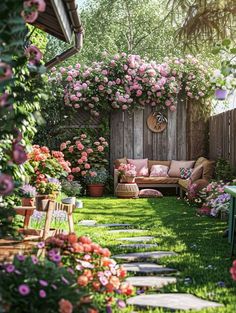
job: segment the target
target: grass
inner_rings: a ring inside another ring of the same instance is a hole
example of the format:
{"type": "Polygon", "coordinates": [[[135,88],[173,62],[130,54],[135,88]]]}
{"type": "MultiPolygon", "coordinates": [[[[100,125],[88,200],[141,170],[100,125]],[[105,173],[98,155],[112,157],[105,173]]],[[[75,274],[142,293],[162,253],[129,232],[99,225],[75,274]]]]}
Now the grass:
{"type": "MultiPolygon", "coordinates": [[[[236,282],[232,281],[229,271],[232,261],[229,257],[229,245],[226,239],[222,235],[227,223],[213,218],[196,216],[194,208],[189,207],[183,200],[178,200],[174,197],[166,197],[162,199],[133,199],[123,200],[112,198],[83,198],[84,208],[77,210],[74,214],[74,218],[76,226],[76,232],[80,235],[89,235],[92,239],[100,244],[109,248],[113,254],[124,252],[131,252],[131,250],[118,247],[119,242],[115,238],[133,236],[141,236],[141,233],[128,233],[111,234],[107,233],[107,228],[89,227],[78,226],[79,221],[85,219],[93,219],[100,223],[128,223],[132,224],[132,228],[139,228],[149,230],[142,235],[151,235],[155,236],[153,242],[158,244],[158,247],[150,250],[168,250],[178,252],[177,256],[161,259],[158,263],[170,267],[174,267],[179,271],[177,284],[171,285],[166,287],[159,292],[170,292],[191,293],[204,299],[218,302],[224,304],[223,308],[204,309],[196,312],[207,313],[207,312],[222,313],[236,313],[236,282]]],[[[161,313],[163,310],[157,309],[149,312],[161,313]]]]}

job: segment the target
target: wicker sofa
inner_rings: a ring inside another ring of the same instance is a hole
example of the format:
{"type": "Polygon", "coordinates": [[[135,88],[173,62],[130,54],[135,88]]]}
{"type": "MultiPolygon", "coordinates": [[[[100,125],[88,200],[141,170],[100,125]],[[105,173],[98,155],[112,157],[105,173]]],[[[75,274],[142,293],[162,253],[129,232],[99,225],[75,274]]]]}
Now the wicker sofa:
{"type": "MultiPolygon", "coordinates": [[[[168,187],[172,187],[176,188],[176,193],[180,193],[180,196],[183,196],[183,192],[185,192],[188,188],[189,184],[193,183],[196,184],[197,191],[202,189],[202,188],[206,187],[209,182],[212,178],[214,173],[215,161],[209,160],[204,157],[199,157],[196,161],[193,168],[195,168],[200,165],[202,165],[202,176],[194,182],[189,179],[182,179],[179,177],[159,177],[143,176],[135,177],[135,181],[139,188],[153,188],[168,187]]],[[[114,165],[114,191],[119,181],[118,173],[117,169],[121,163],[128,163],[126,156],[125,158],[115,160],[114,165]]],[[[164,165],[170,167],[171,161],[148,160],[149,175],[152,165],[164,165]]]]}

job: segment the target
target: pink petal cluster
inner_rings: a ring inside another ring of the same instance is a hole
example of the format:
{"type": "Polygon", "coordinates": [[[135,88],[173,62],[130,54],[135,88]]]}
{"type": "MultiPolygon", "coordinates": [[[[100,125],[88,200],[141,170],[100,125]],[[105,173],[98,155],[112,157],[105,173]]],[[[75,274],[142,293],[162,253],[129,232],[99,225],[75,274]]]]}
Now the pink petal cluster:
{"type": "Polygon", "coordinates": [[[39,12],[44,12],[46,8],[46,4],[44,0],[25,0],[23,6],[24,8],[21,14],[26,23],[32,23],[38,18],[39,12]]]}

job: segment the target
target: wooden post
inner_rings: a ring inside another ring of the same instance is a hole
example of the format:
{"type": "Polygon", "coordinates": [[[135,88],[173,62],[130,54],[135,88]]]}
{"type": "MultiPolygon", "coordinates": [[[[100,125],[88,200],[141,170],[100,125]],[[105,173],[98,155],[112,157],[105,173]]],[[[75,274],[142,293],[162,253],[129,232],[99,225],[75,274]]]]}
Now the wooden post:
{"type": "Polygon", "coordinates": [[[48,236],[50,230],[50,226],[52,218],[53,213],[55,206],[55,201],[49,200],[48,199],[47,211],[46,215],[46,219],[44,228],[43,233],[43,240],[45,240],[48,236]]]}

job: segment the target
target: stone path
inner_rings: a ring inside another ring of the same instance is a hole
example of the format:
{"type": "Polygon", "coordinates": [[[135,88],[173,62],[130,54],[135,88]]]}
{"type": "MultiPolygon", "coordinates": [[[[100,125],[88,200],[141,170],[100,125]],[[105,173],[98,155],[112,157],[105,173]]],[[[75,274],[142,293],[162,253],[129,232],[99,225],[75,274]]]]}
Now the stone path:
{"type": "Polygon", "coordinates": [[[167,277],[149,276],[137,276],[133,277],[128,277],[126,280],[126,282],[128,282],[137,287],[149,287],[161,289],[163,287],[169,284],[172,284],[177,282],[177,279],[174,277],[167,277]]]}
{"type": "Polygon", "coordinates": [[[96,220],[83,220],[79,222],[78,225],[83,226],[94,226],[98,223],[97,222],[96,220]]]}
{"type": "Polygon", "coordinates": [[[138,242],[145,242],[153,240],[156,237],[148,236],[142,236],[140,237],[132,237],[118,238],[115,240],[119,241],[123,241],[138,242]]]}
{"type": "Polygon", "coordinates": [[[117,230],[109,230],[108,233],[115,233],[113,234],[118,233],[135,233],[142,232],[146,232],[149,230],[135,229],[119,229],[117,230]]]}
{"type": "Polygon", "coordinates": [[[108,223],[106,224],[97,224],[96,227],[129,227],[133,225],[130,224],[126,224],[114,223],[110,223],[110,224],[108,223]]]}
{"type": "Polygon", "coordinates": [[[146,262],[148,263],[141,262],[143,263],[136,262],[138,263],[125,263],[121,265],[126,269],[127,272],[141,273],[152,274],[156,273],[161,274],[172,273],[177,271],[175,269],[166,267],[152,263],[146,262]]]}
{"type": "Polygon", "coordinates": [[[156,244],[123,244],[119,245],[119,247],[124,248],[132,248],[136,249],[143,248],[141,249],[146,248],[153,248],[159,246],[156,244]]]}
{"type": "MultiPolygon", "coordinates": [[[[135,252],[124,254],[118,254],[113,256],[114,259],[127,261],[127,263],[122,264],[128,273],[135,275],[127,278],[126,281],[137,287],[146,288],[146,293],[148,293],[148,288],[153,288],[160,289],[167,285],[176,283],[177,281],[176,277],[172,276],[165,277],[164,274],[169,275],[176,273],[176,269],[167,267],[146,261],[150,259],[155,260],[165,257],[173,257],[177,255],[175,252],[169,251],[147,251],[145,252],[135,252]],[[143,276],[138,276],[138,274],[145,275],[143,276]],[[138,262],[139,260],[143,262],[138,262]]],[[[193,295],[185,293],[155,293],[153,294],[142,294],[128,299],[127,303],[141,309],[146,307],[155,308],[160,308],[172,310],[200,310],[206,308],[220,307],[224,306],[218,303],[201,299],[193,295]]],[[[123,229],[110,230],[106,232],[109,234],[118,234],[124,232],[124,233],[147,232],[147,230],[135,229],[129,229],[124,227],[132,227],[132,224],[121,224],[117,223],[105,224],[99,224],[94,220],[84,220],[78,223],[82,226],[107,227],[123,227],[123,229]]],[[[156,247],[159,245],[155,244],[146,244],[146,242],[155,239],[155,237],[149,236],[141,236],[139,237],[133,237],[117,238],[116,241],[122,241],[137,242],[133,244],[120,244],[118,247],[122,248],[145,249],[156,247]]]]}
{"type": "Polygon", "coordinates": [[[129,253],[125,254],[113,255],[113,258],[118,259],[122,259],[128,261],[132,261],[148,259],[159,259],[165,257],[176,256],[177,254],[173,252],[169,251],[151,251],[149,252],[141,252],[129,253]]]}
{"type": "Polygon", "coordinates": [[[142,307],[149,307],[162,308],[174,310],[199,310],[205,308],[221,307],[223,305],[214,302],[203,300],[193,295],[189,294],[179,293],[181,294],[175,293],[169,293],[165,294],[157,294],[141,295],[130,298],[127,302],[128,304],[137,306],[142,307]]]}

